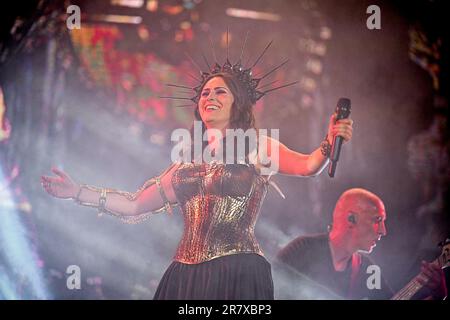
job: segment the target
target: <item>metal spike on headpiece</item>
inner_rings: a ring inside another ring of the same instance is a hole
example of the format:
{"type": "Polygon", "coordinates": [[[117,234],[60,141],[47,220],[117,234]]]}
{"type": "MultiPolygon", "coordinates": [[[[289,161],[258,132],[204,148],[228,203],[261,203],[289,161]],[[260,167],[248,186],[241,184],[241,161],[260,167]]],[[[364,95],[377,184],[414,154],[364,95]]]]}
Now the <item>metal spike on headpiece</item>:
{"type": "Polygon", "coordinates": [[[167,82],[166,86],[179,88],[188,89],[192,90],[192,87],[181,85],[174,84],[168,83],[167,82]]]}
{"type": "Polygon", "coordinates": [[[226,41],[226,61],[229,62],[229,29],[227,26],[226,41]]]}
{"type": "Polygon", "coordinates": [[[185,100],[190,100],[196,102],[192,99],[194,98],[183,97],[167,96],[159,96],[159,98],[166,99],[170,99],[185,100]]]}
{"type": "Polygon", "coordinates": [[[299,83],[299,81],[296,81],[283,85],[273,88],[269,89],[270,90],[263,91],[263,94],[266,94],[273,91],[283,88],[294,85],[298,83],[299,83]]]}
{"type": "Polygon", "coordinates": [[[247,41],[249,33],[249,31],[247,31],[244,41],[242,46],[240,55],[238,61],[239,65],[241,62],[241,61],[243,54],[247,41]]]}
{"type": "Polygon", "coordinates": [[[178,108],[179,107],[194,107],[197,105],[193,104],[187,104],[183,105],[180,105],[174,106],[178,108]]]}
{"type": "Polygon", "coordinates": [[[273,40],[271,40],[260,55],[256,60],[254,63],[250,68],[250,69],[254,68],[265,53],[271,45],[273,42],[273,40]]]}
{"type": "Polygon", "coordinates": [[[199,70],[200,75],[203,75],[204,72],[198,65],[190,55],[186,52],[184,52],[184,53],[195,67],[199,70]]]}
{"type": "Polygon", "coordinates": [[[282,63],[271,70],[259,78],[260,80],[263,79],[275,71],[280,68],[284,65],[290,60],[288,59],[286,60],[282,63]]]}
{"type": "MultiPolygon", "coordinates": [[[[262,52],[255,61],[252,66],[245,69],[241,62],[248,37],[249,32],[248,31],[242,46],[238,61],[234,64],[231,63],[229,59],[229,31],[227,27],[226,40],[226,62],[221,66],[217,61],[213,41],[209,35],[213,56],[216,61],[212,67],[207,60],[205,55],[202,52],[202,56],[209,69],[208,72],[203,71],[194,60],[193,58],[186,53],[185,54],[196,68],[199,70],[201,76],[201,80],[189,74],[188,75],[200,83],[193,88],[186,86],[174,84],[167,84],[168,86],[185,89],[193,90],[195,94],[192,98],[171,96],[164,96],[159,98],[171,99],[190,100],[195,103],[198,103],[201,93],[201,89],[208,80],[215,75],[221,73],[225,73],[229,74],[241,83],[252,105],[266,94],[273,91],[298,83],[298,81],[283,85],[263,91],[260,90],[273,84],[278,81],[273,81],[258,88],[260,81],[274,72],[286,64],[290,60],[287,60],[270,70],[260,77],[254,78],[252,72],[252,68],[255,67],[272,44],[273,40],[268,43],[262,52]]],[[[181,105],[185,107],[190,105],[181,105]]]]}
{"type": "Polygon", "coordinates": [[[201,53],[205,63],[207,65],[209,72],[211,69],[211,67],[204,53],[203,52],[201,53]]]}

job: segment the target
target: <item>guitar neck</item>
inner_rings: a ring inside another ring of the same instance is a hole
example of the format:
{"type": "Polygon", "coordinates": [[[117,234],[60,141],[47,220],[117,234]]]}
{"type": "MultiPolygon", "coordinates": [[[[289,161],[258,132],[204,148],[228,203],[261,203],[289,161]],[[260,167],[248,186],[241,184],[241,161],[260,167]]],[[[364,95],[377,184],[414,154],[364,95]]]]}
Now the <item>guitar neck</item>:
{"type": "MultiPolygon", "coordinates": [[[[426,279],[426,276],[422,274],[424,273],[420,273],[414,277],[411,281],[391,298],[391,300],[410,300],[419,290],[423,288],[423,285],[419,282],[418,278],[426,279]]],[[[435,260],[431,263],[441,266],[442,266],[441,256],[435,260]]]]}
{"type": "Polygon", "coordinates": [[[420,274],[415,277],[403,288],[392,297],[391,300],[410,300],[420,289],[424,286],[420,284],[418,280],[420,274]]]}

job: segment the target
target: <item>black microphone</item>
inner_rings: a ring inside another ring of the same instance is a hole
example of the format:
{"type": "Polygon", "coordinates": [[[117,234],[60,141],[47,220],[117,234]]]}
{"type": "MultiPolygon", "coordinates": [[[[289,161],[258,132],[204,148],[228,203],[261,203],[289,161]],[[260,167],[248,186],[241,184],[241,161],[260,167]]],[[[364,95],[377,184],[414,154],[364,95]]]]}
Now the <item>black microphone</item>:
{"type": "MultiPolygon", "coordinates": [[[[341,148],[344,138],[340,136],[335,136],[333,142],[330,154],[330,158],[331,162],[328,169],[328,173],[330,177],[334,177],[341,150],[341,148]]],[[[351,110],[351,103],[350,99],[346,98],[340,98],[337,104],[336,109],[337,116],[336,117],[336,121],[347,118],[349,117],[351,110]]]]}

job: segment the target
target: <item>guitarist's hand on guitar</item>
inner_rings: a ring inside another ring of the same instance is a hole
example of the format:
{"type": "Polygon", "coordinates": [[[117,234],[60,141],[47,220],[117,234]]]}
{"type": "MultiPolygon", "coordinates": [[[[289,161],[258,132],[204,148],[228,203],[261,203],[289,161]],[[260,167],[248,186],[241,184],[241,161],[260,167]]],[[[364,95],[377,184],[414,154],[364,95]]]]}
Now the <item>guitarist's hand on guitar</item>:
{"type": "Polygon", "coordinates": [[[431,292],[433,299],[439,300],[444,298],[447,294],[444,274],[440,266],[433,263],[430,263],[423,261],[422,262],[421,270],[423,277],[418,277],[418,282],[427,287],[431,292]]]}

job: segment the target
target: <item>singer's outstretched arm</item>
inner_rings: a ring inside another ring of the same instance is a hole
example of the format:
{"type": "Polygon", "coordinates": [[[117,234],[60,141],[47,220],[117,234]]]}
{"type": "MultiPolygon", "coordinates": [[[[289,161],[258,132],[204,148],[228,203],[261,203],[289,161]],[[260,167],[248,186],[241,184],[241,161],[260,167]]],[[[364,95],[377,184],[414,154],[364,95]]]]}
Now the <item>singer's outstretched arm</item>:
{"type": "MultiPolygon", "coordinates": [[[[271,164],[271,167],[279,168],[277,172],[272,172],[287,175],[302,176],[309,177],[316,176],[321,173],[328,163],[328,159],[324,156],[319,147],[310,154],[303,154],[290,149],[282,143],[275,139],[266,136],[262,136],[261,139],[263,139],[259,145],[267,148],[267,157],[272,161],[277,161],[276,165],[271,164]],[[278,157],[272,157],[272,155],[278,148],[278,157]]],[[[346,142],[352,138],[352,128],[353,120],[349,119],[344,119],[335,121],[337,115],[333,114],[330,119],[327,138],[330,144],[332,143],[335,136],[342,136],[346,142]]],[[[261,163],[267,163],[267,159],[262,159],[261,163]]]]}

